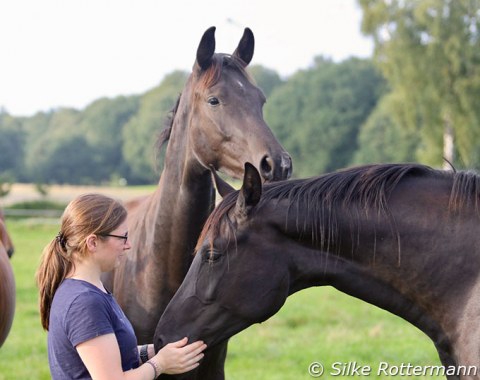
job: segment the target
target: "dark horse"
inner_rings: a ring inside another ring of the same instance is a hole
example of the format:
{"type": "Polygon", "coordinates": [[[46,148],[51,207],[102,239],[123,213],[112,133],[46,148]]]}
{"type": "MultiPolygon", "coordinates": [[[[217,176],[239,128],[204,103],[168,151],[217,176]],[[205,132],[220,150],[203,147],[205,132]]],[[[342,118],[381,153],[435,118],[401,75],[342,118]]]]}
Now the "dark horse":
{"type": "Polygon", "coordinates": [[[14,247],[11,239],[8,233],[5,223],[3,219],[3,215],[0,210],[0,347],[3,345],[8,335],[12,325],[15,309],[15,283],[13,271],[9,259],[12,255],[14,251],[14,247]]]}
{"type": "Polygon", "coordinates": [[[352,168],[314,178],[285,181],[262,186],[257,170],[247,163],[242,189],[227,195],[210,216],[199,239],[196,256],[182,285],[172,300],[158,324],[154,340],[157,349],[166,343],[187,335],[193,340],[202,338],[211,348],[253,324],[266,320],[280,309],[289,295],[307,287],[327,285],[398,315],[416,326],[432,339],[449,379],[479,378],[480,356],[480,176],[470,172],[446,172],[415,164],[385,164],[352,168]]]}
{"type": "MultiPolygon", "coordinates": [[[[232,55],[215,53],[215,28],[211,27],[205,32],[199,44],[193,69],[174,110],[170,126],[163,134],[162,143],[169,140],[166,150],[164,166],[157,189],[152,195],[142,200],[133,214],[129,214],[129,236],[132,248],[126,258],[114,272],[113,283],[113,293],[133,325],[140,344],[152,342],[156,325],[166,306],[182,282],[193,259],[194,248],[202,227],[213,208],[215,195],[210,169],[217,170],[233,177],[242,178],[245,161],[253,162],[265,181],[289,178],[292,169],[291,158],[278,142],[263,119],[264,94],[252,81],[245,71],[254,54],[254,36],[250,29],[246,28],[237,48],[232,55]]],[[[216,373],[200,374],[199,378],[223,378],[223,359],[211,359],[213,364],[207,365],[208,359],[202,365],[200,371],[211,369],[216,373]]],[[[218,355],[209,355],[214,358],[225,356],[225,349],[218,355]]],[[[111,286],[111,281],[105,284],[111,286]]]]}

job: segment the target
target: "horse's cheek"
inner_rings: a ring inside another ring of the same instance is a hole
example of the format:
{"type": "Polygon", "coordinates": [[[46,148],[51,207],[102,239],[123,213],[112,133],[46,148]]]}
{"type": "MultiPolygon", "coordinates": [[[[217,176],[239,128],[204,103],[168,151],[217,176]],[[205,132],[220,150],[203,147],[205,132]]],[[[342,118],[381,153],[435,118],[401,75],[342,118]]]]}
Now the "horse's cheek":
{"type": "Polygon", "coordinates": [[[218,281],[211,281],[205,286],[204,293],[204,301],[207,302],[212,302],[215,298],[216,291],[218,283],[218,281]]]}
{"type": "Polygon", "coordinates": [[[262,321],[267,319],[279,311],[284,304],[289,294],[289,286],[288,275],[285,275],[278,281],[276,286],[268,291],[263,298],[262,302],[267,306],[262,321]]]}
{"type": "Polygon", "coordinates": [[[210,303],[216,300],[218,291],[219,284],[222,277],[222,272],[215,268],[215,264],[211,265],[205,263],[201,269],[200,273],[199,273],[195,291],[197,296],[202,302],[206,303],[210,303]]]}
{"type": "Polygon", "coordinates": [[[287,274],[282,275],[281,272],[260,275],[250,279],[249,283],[244,283],[244,290],[248,288],[248,292],[242,292],[247,297],[243,297],[238,296],[236,300],[241,299],[237,304],[239,309],[237,313],[256,323],[263,322],[279,311],[285,302],[288,295],[289,284],[287,274]]]}

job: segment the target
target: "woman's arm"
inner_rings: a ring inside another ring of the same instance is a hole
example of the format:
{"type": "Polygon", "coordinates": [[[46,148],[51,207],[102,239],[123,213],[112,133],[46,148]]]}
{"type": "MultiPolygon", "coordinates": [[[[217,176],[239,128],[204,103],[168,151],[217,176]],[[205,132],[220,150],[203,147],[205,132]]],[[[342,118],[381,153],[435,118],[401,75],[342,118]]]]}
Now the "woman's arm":
{"type": "Polygon", "coordinates": [[[135,369],[124,373],[122,369],[120,352],[115,335],[113,333],[97,337],[77,345],[76,348],[82,360],[90,374],[93,380],[127,379],[130,380],[151,380],[163,373],[175,374],[187,372],[195,368],[199,365],[199,361],[203,356],[202,352],[207,346],[200,341],[187,345],[187,338],[167,345],[154,356],[149,359],[152,364],[146,363],[135,369]]]}

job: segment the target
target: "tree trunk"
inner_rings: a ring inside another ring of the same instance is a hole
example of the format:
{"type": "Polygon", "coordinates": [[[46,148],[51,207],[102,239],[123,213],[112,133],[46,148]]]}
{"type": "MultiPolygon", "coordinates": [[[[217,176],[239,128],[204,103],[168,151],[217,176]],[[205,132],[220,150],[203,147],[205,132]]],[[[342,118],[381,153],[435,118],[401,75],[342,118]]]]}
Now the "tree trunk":
{"type": "Polygon", "coordinates": [[[443,167],[444,170],[453,170],[454,158],[455,160],[454,153],[454,133],[453,128],[451,124],[451,121],[447,118],[445,121],[443,139],[443,156],[444,160],[443,167]]]}

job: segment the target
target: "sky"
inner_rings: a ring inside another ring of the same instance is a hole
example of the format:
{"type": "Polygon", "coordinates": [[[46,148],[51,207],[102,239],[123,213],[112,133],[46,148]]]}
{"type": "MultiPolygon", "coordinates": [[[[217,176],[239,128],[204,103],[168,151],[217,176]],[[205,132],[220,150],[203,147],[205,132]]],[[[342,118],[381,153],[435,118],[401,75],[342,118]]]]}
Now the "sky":
{"type": "Polygon", "coordinates": [[[1,0],[0,5],[0,108],[15,116],[30,116],[37,112],[63,107],[84,108],[96,99],[124,95],[141,94],[158,85],[166,75],[177,69],[190,72],[195,59],[196,50],[204,30],[216,25],[216,52],[233,53],[246,27],[251,28],[255,36],[255,52],[251,64],[259,64],[274,70],[285,78],[299,70],[309,68],[316,56],[322,55],[338,62],[353,56],[363,58],[372,56],[373,46],[372,40],[361,35],[360,26],[362,14],[356,0],[85,0],[1,0]]]}

